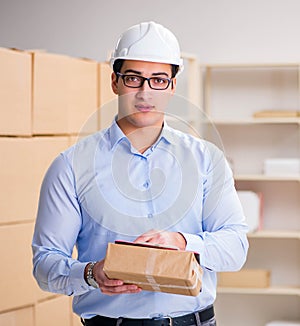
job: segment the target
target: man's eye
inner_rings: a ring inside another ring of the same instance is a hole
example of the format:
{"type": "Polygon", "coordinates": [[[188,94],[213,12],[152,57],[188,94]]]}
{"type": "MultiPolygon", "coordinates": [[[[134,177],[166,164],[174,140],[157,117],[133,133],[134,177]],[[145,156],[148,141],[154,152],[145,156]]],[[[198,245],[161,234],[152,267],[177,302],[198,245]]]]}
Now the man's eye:
{"type": "Polygon", "coordinates": [[[134,83],[140,82],[140,78],[136,76],[127,76],[126,78],[127,82],[134,83]]]}
{"type": "Polygon", "coordinates": [[[163,78],[155,78],[154,80],[155,84],[166,84],[168,82],[167,79],[163,78]]]}

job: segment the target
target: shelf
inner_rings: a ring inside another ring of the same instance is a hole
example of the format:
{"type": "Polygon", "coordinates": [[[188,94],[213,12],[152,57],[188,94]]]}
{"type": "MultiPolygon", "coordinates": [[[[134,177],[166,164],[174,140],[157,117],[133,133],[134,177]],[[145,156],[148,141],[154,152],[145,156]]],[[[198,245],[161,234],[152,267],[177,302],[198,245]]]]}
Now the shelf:
{"type": "Polygon", "coordinates": [[[268,62],[264,63],[219,63],[213,64],[215,63],[209,63],[204,66],[209,69],[215,68],[214,69],[222,68],[226,69],[227,68],[278,68],[293,67],[297,68],[300,66],[299,62],[293,62],[285,63],[275,62],[273,63],[268,62]]]}
{"type": "Polygon", "coordinates": [[[300,240],[300,231],[296,231],[270,230],[261,230],[251,233],[249,233],[248,236],[249,239],[296,239],[300,240]]]}
{"type": "Polygon", "coordinates": [[[259,295],[279,295],[296,296],[300,296],[300,288],[294,287],[279,287],[259,288],[240,288],[222,287],[218,287],[217,291],[219,295],[220,294],[243,294],[250,295],[248,294],[259,295]]]}
{"type": "MultiPolygon", "coordinates": [[[[289,169],[280,170],[282,174],[265,174],[266,159],[279,158],[300,158],[300,62],[238,63],[210,63],[205,65],[203,96],[204,114],[201,118],[201,126],[206,140],[220,143],[233,171],[236,189],[252,192],[263,198],[260,203],[242,202],[245,216],[258,215],[258,209],[263,209],[263,229],[246,234],[250,244],[250,250],[247,259],[247,268],[264,269],[270,273],[266,288],[256,287],[226,287],[220,282],[217,290],[219,307],[229,318],[228,309],[237,300],[244,311],[248,311],[248,302],[266,302],[269,309],[259,312],[248,325],[263,324],[274,317],[274,302],[280,306],[281,301],[293,302],[291,310],[298,317],[298,304],[300,300],[299,259],[300,237],[299,212],[300,171],[289,169]]],[[[284,312],[278,311],[278,318],[284,318],[284,312]]],[[[252,286],[260,286],[257,282],[252,286]]]]}
{"type": "Polygon", "coordinates": [[[234,120],[225,120],[221,119],[221,120],[216,119],[212,119],[207,121],[207,124],[223,125],[229,125],[227,126],[236,125],[248,125],[269,124],[279,124],[283,125],[284,124],[296,124],[300,125],[300,119],[298,118],[292,117],[286,118],[261,118],[251,119],[253,118],[234,120]]]}
{"type": "Polygon", "coordinates": [[[238,174],[234,176],[234,179],[237,181],[286,181],[291,182],[289,181],[296,182],[300,182],[300,175],[281,175],[275,176],[259,174],[238,174]]]}

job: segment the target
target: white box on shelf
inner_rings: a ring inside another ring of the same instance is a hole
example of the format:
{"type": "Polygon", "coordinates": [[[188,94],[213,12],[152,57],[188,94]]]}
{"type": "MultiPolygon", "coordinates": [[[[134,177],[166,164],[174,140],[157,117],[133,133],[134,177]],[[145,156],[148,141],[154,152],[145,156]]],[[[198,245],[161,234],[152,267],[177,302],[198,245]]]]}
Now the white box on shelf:
{"type": "Polygon", "coordinates": [[[274,158],[270,159],[266,159],[264,162],[264,173],[267,175],[300,175],[300,159],[294,158],[274,158]]]}
{"type": "Polygon", "coordinates": [[[266,326],[300,326],[300,320],[299,322],[287,321],[273,321],[268,323],[267,322],[266,326]]]}
{"type": "Polygon", "coordinates": [[[249,228],[249,232],[253,232],[261,228],[262,220],[262,196],[260,193],[256,193],[252,191],[237,191],[246,219],[249,228]]]}

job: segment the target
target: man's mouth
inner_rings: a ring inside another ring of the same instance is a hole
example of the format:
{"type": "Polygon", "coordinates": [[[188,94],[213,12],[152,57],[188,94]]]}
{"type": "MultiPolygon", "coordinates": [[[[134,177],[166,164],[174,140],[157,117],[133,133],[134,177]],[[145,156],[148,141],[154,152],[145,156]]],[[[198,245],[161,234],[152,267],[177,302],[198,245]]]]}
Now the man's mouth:
{"type": "Polygon", "coordinates": [[[135,107],[138,111],[143,112],[148,112],[154,109],[154,106],[149,104],[136,104],[135,107]]]}

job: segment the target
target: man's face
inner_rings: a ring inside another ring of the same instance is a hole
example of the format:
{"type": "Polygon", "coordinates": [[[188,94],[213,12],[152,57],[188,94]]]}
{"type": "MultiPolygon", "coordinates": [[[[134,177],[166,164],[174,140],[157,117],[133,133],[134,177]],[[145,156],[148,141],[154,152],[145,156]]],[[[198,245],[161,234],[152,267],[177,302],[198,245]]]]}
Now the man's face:
{"type": "MultiPolygon", "coordinates": [[[[124,85],[123,79],[120,75],[118,79],[114,73],[112,75],[112,89],[119,97],[118,119],[121,126],[129,131],[139,128],[154,126],[161,128],[163,122],[165,109],[169,101],[175,90],[176,80],[173,79],[168,88],[163,90],[159,90],[151,89],[146,79],[141,87],[133,88],[124,85]]],[[[125,60],[121,69],[120,73],[124,75],[131,75],[128,81],[135,80],[135,76],[140,76],[148,78],[155,77],[154,84],[160,82],[160,78],[171,78],[171,65],[169,64],[158,63],[130,60],[125,60]]]]}

